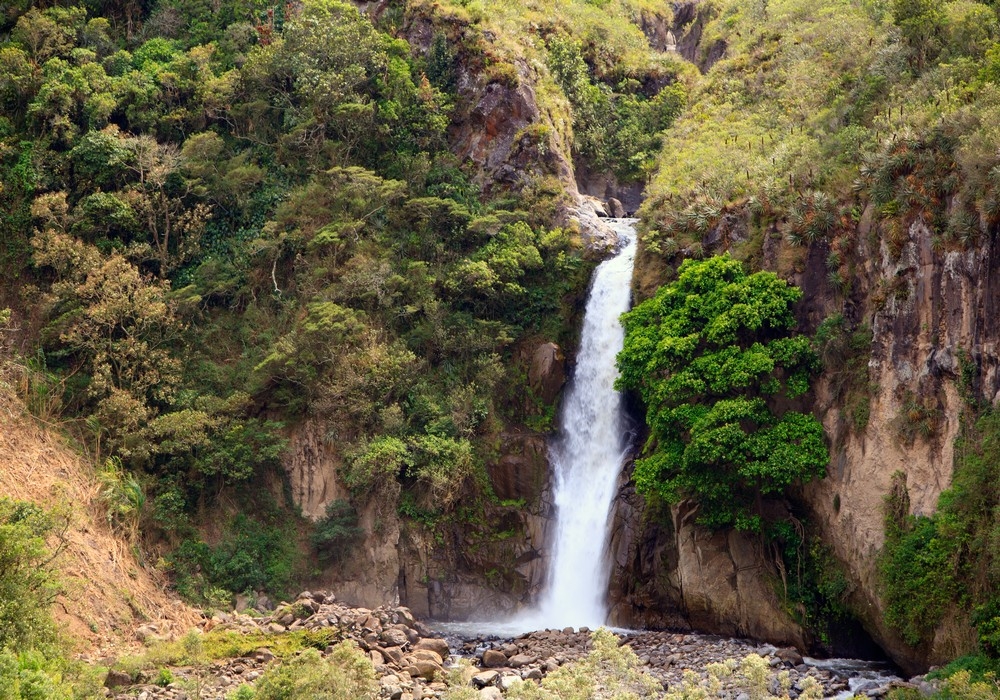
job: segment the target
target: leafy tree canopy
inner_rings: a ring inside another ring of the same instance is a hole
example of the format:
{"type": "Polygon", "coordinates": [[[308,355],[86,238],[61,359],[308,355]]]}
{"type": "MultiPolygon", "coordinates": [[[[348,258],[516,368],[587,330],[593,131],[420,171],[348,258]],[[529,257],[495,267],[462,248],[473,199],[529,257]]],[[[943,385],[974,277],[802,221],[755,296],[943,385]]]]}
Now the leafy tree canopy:
{"type": "Polygon", "coordinates": [[[622,317],[626,332],[625,346],[618,358],[620,388],[637,390],[646,405],[650,435],[645,457],[636,462],[635,479],[640,492],[658,495],[673,503],[690,497],[699,504],[698,522],[711,527],[733,526],[756,531],[761,525],[758,504],[761,497],[779,494],[797,480],[822,476],[829,458],[820,423],[811,415],[789,409],[789,401],[808,392],[810,375],[818,369],[818,359],[807,337],[791,333],[796,324],[790,308],[802,292],[770,272],[746,273],[741,263],[726,255],[701,261],[687,260],[680,266],[678,279],[622,317]]]}

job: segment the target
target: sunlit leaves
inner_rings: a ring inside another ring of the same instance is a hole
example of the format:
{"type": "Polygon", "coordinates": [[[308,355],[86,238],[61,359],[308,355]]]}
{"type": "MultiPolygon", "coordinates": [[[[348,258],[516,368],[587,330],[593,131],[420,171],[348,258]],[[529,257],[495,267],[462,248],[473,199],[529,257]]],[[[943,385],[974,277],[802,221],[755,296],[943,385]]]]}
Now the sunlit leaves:
{"type": "Polygon", "coordinates": [[[791,308],[802,292],[769,272],[747,274],[740,263],[726,256],[682,263],[677,280],[623,316],[626,333],[625,347],[618,357],[621,387],[637,390],[647,407],[647,420],[652,432],[645,456],[636,463],[635,480],[640,492],[658,494],[672,503],[690,497],[700,504],[699,521],[710,526],[760,527],[756,504],[760,496],[780,495],[796,481],[822,475],[828,459],[822,427],[813,416],[792,410],[776,410],[773,400],[782,397],[795,398],[808,390],[809,378],[818,368],[818,360],[807,338],[791,335],[795,323],[791,308]]]}

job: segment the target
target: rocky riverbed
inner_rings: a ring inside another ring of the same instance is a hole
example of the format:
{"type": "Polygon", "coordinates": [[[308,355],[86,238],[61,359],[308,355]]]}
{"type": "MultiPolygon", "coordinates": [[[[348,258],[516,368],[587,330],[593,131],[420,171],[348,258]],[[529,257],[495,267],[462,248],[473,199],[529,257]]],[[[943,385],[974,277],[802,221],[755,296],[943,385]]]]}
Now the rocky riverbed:
{"type": "MultiPolygon", "coordinates": [[[[106,681],[108,697],[147,700],[223,700],[242,684],[252,684],[272,665],[280,662],[282,636],[308,630],[329,632],[330,647],[341,640],[352,640],[370,657],[379,680],[380,697],[389,700],[421,700],[445,696],[454,685],[470,686],[484,700],[499,700],[516,682],[539,682],[551,672],[584,658],[591,649],[591,632],[585,628],[535,631],[510,638],[461,638],[446,630],[442,633],[415,619],[407,607],[356,608],[339,603],[330,593],[304,592],[293,602],[280,604],[272,610],[217,613],[203,621],[198,633],[208,639],[226,630],[262,641],[252,652],[187,666],[128,673],[113,667],[106,681]]],[[[796,698],[803,688],[819,685],[824,697],[847,696],[852,690],[878,698],[894,686],[906,686],[928,693],[934,689],[921,676],[906,682],[881,674],[865,680],[860,669],[840,670],[837,664],[813,662],[790,648],[778,648],[745,640],[661,631],[619,633],[619,645],[628,645],[638,657],[639,668],[668,689],[680,685],[687,670],[705,677],[707,665],[757,654],[768,667],[773,694],[779,694],[779,673],[786,671],[789,697],[796,698]]],[[[136,635],[157,649],[157,629],[145,626],[136,635]]],[[[722,697],[740,698],[741,691],[733,684],[723,684],[722,697]]]]}

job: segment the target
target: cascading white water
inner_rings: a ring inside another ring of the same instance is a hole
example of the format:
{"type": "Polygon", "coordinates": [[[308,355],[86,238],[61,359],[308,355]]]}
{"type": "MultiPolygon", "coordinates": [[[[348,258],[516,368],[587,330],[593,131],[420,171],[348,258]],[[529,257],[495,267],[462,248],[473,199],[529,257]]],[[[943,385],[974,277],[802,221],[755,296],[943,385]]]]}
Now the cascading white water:
{"type": "Polygon", "coordinates": [[[623,346],[624,332],[618,317],[629,309],[635,248],[634,220],[621,219],[609,221],[625,244],[615,257],[605,261],[596,268],[586,306],[576,368],[565,397],[561,413],[561,433],[550,449],[554,478],[553,496],[556,507],[555,534],[549,565],[549,580],[538,609],[525,616],[538,627],[599,626],[607,621],[606,591],[610,574],[606,555],[608,519],[618,476],[628,450],[627,429],[622,398],[613,386],[618,373],[614,359],[623,346]]]}

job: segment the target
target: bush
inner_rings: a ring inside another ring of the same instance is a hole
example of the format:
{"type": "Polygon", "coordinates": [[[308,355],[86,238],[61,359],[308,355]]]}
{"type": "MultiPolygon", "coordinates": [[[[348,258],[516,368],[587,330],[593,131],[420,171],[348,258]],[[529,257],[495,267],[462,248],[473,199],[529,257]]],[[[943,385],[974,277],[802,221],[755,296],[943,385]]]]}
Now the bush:
{"type": "Polygon", "coordinates": [[[46,540],[55,530],[55,522],[52,516],[33,504],[0,498],[0,649],[28,650],[51,642],[54,638],[54,629],[48,608],[58,591],[58,585],[50,568],[54,553],[46,546],[46,540]]]}
{"type": "Polygon", "coordinates": [[[370,661],[351,640],[337,645],[325,660],[318,651],[311,649],[288,661],[268,670],[257,683],[254,700],[374,700],[377,696],[377,686],[374,668],[370,661]]]}
{"type": "Polygon", "coordinates": [[[324,518],[317,522],[311,537],[311,544],[321,559],[339,561],[364,532],[358,527],[357,514],[349,502],[339,499],[327,504],[324,518]]]}
{"type": "Polygon", "coordinates": [[[186,539],[167,559],[174,571],[176,588],[182,596],[192,602],[213,607],[228,607],[232,593],[263,591],[279,597],[285,594],[292,580],[297,554],[293,523],[270,525],[240,514],[230,520],[221,543],[213,547],[197,539],[186,539]]]}
{"type": "Polygon", "coordinates": [[[539,685],[529,682],[514,685],[507,694],[511,700],[589,700],[597,698],[658,698],[661,686],[656,680],[642,671],[636,653],[628,645],[619,645],[618,636],[602,627],[591,634],[592,649],[584,659],[576,663],[566,665],[551,673],[539,685]]]}

